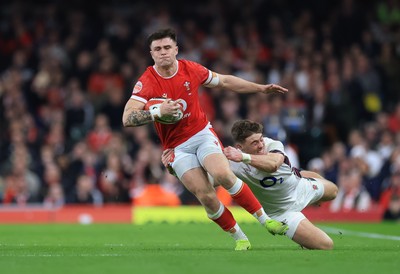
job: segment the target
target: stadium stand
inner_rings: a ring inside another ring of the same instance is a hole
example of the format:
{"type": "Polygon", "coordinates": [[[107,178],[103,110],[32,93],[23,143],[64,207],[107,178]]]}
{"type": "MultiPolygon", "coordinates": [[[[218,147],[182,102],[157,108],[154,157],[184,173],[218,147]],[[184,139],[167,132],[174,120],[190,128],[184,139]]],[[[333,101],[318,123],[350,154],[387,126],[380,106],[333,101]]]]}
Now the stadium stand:
{"type": "MultiPolygon", "coordinates": [[[[313,160],[321,173],[344,189],[341,178],[358,174],[363,194],[370,197],[372,209],[378,203],[388,208],[387,195],[393,177],[400,168],[400,71],[399,9],[398,1],[287,1],[225,1],[221,0],[152,2],[120,1],[97,1],[95,6],[79,1],[15,1],[0,3],[0,176],[0,202],[5,205],[40,204],[57,207],[66,204],[88,204],[131,203],[147,185],[148,171],[163,191],[174,193],[183,205],[197,204],[195,198],[185,190],[176,179],[168,174],[160,162],[161,148],[151,125],[130,129],[122,128],[121,121],[123,107],[138,77],[151,62],[145,43],[146,36],[157,28],[171,26],[177,29],[181,57],[200,62],[209,68],[259,82],[274,82],[288,88],[290,92],[284,96],[253,95],[244,97],[215,90],[200,90],[203,107],[225,145],[231,145],[230,126],[237,118],[247,118],[263,123],[266,135],[283,141],[299,166],[305,168],[313,160]]],[[[342,198],[348,209],[352,207],[351,199],[357,199],[357,194],[342,198]]]]}

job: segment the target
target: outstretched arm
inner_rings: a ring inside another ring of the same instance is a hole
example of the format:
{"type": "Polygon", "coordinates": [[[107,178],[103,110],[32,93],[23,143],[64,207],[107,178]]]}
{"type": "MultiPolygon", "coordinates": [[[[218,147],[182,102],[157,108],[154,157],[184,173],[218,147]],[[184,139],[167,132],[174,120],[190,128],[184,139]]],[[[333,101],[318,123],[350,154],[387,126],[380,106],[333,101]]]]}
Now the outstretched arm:
{"type": "Polygon", "coordinates": [[[267,94],[274,92],[285,93],[289,90],[287,89],[275,84],[259,84],[248,81],[232,75],[224,75],[218,74],[219,82],[217,86],[235,91],[239,93],[250,93],[259,92],[267,94]]]}

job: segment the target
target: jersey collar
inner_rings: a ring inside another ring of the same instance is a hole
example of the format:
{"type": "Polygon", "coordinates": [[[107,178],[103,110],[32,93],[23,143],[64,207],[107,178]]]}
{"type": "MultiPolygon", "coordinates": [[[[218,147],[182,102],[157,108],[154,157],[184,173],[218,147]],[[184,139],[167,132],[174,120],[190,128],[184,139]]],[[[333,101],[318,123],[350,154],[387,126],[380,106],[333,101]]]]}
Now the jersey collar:
{"type": "Polygon", "coordinates": [[[153,67],[153,68],[157,74],[161,77],[165,79],[169,79],[175,76],[178,72],[179,68],[179,63],[177,59],[176,62],[177,67],[176,71],[173,75],[166,77],[162,76],[157,70],[155,66],[154,64],[153,67]]]}

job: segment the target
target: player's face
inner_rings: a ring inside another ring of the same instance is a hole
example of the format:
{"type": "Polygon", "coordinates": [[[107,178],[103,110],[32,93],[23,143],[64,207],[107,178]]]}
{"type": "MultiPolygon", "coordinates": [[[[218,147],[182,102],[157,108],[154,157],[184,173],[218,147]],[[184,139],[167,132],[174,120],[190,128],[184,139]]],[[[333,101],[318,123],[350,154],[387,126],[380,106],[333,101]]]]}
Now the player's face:
{"type": "Polygon", "coordinates": [[[150,46],[151,50],[150,52],[156,66],[161,67],[168,67],[174,65],[178,52],[178,48],[175,41],[168,37],[169,38],[165,38],[158,40],[153,41],[150,46]]]}
{"type": "Polygon", "coordinates": [[[264,140],[262,133],[256,133],[246,138],[244,142],[241,144],[242,146],[241,150],[246,153],[251,154],[263,154],[264,152],[265,145],[264,140]]]}

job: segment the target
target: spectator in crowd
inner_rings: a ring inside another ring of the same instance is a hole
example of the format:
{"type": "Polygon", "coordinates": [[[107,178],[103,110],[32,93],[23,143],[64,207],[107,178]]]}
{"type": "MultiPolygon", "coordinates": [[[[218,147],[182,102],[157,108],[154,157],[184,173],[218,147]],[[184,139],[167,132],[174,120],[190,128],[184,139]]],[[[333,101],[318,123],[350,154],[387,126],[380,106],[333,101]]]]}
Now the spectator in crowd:
{"type": "Polygon", "coordinates": [[[383,218],[389,220],[400,221],[400,171],[396,169],[390,177],[390,184],[387,189],[383,191],[380,199],[380,203],[385,210],[383,218]]]}
{"type": "Polygon", "coordinates": [[[382,180],[380,176],[384,163],[383,159],[379,153],[369,145],[366,135],[365,131],[364,131],[355,132],[350,138],[354,138],[353,141],[354,146],[351,147],[349,155],[352,162],[361,173],[365,181],[365,186],[368,190],[372,198],[376,201],[379,199],[381,188],[382,180]],[[361,135],[364,132],[365,136],[361,135]]]}
{"type": "Polygon", "coordinates": [[[339,189],[336,199],[331,202],[330,209],[334,212],[341,211],[349,211],[353,210],[361,212],[365,212],[370,208],[371,204],[371,198],[369,194],[362,184],[362,175],[360,171],[355,168],[350,168],[350,170],[344,171],[339,175],[339,179],[338,183],[339,189]]]}
{"type": "Polygon", "coordinates": [[[65,203],[64,191],[63,190],[62,185],[58,184],[54,184],[49,187],[43,202],[45,207],[54,208],[60,207],[64,205],[65,203]]]}
{"type": "Polygon", "coordinates": [[[4,195],[5,185],[5,181],[3,177],[1,175],[0,178],[0,204],[4,203],[3,202],[4,195]]]}
{"type": "Polygon", "coordinates": [[[308,162],[307,169],[308,170],[314,172],[321,175],[322,177],[324,174],[324,168],[325,170],[324,162],[321,158],[317,157],[312,159],[308,162]]]}
{"type": "Polygon", "coordinates": [[[41,192],[42,196],[43,196],[50,191],[48,190],[54,185],[58,185],[62,186],[62,180],[61,182],[62,174],[60,167],[54,163],[52,163],[45,166],[44,169],[43,179],[43,183],[41,187],[41,192]]]}
{"type": "Polygon", "coordinates": [[[120,129],[121,125],[120,121],[118,119],[122,114],[123,108],[125,103],[125,99],[123,90],[119,88],[111,88],[109,92],[107,94],[107,100],[104,104],[100,110],[100,112],[104,114],[108,117],[111,129],[114,131],[118,131],[120,129]]]}
{"type": "Polygon", "coordinates": [[[68,85],[68,95],[65,107],[66,114],[65,115],[65,132],[68,142],[68,146],[70,147],[80,140],[84,138],[93,125],[94,115],[94,110],[92,105],[80,87],[80,84],[77,79],[72,79],[68,85]]]}
{"type": "Polygon", "coordinates": [[[107,155],[105,160],[106,162],[104,167],[101,171],[98,181],[99,187],[106,202],[117,201],[129,201],[128,195],[129,193],[129,182],[127,178],[127,175],[124,171],[121,161],[118,154],[112,152],[107,155]]]}
{"type": "Polygon", "coordinates": [[[77,204],[89,204],[96,205],[98,206],[103,204],[103,196],[101,192],[97,189],[95,182],[90,176],[83,174],[77,178],[77,183],[72,195],[68,201],[68,203],[77,204]]]}
{"type": "MultiPolygon", "coordinates": [[[[115,69],[116,63],[114,58],[111,53],[106,53],[108,54],[100,59],[100,63],[98,67],[98,71],[92,73],[89,78],[88,83],[88,88],[92,103],[93,103],[96,109],[100,109],[105,103],[107,99],[107,93],[116,88],[122,89],[124,84],[122,77],[116,73],[115,69]]],[[[100,52],[102,47],[108,47],[108,41],[104,40],[99,44],[100,52]]],[[[106,50],[109,51],[110,49],[106,50]]]]}
{"type": "Polygon", "coordinates": [[[3,195],[3,203],[8,204],[12,203],[20,205],[25,205],[28,203],[34,203],[40,201],[40,185],[39,178],[33,173],[27,169],[23,160],[22,161],[14,163],[13,169],[11,173],[5,178],[5,187],[3,195]]]}
{"type": "Polygon", "coordinates": [[[389,116],[388,124],[389,128],[393,133],[397,133],[400,132],[400,103],[398,103],[397,105],[396,103],[394,110],[389,116]]]}
{"type": "Polygon", "coordinates": [[[94,125],[93,129],[90,130],[87,135],[87,142],[92,152],[97,153],[102,152],[106,147],[110,141],[113,133],[109,124],[109,120],[107,116],[103,114],[98,114],[95,119],[94,125]]]}
{"type": "Polygon", "coordinates": [[[152,174],[152,170],[150,168],[146,168],[145,173],[145,179],[147,183],[138,191],[133,199],[133,204],[136,206],[177,206],[181,204],[180,198],[176,193],[165,188],[160,183],[158,178],[152,174]]]}

